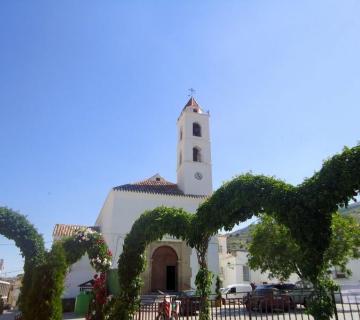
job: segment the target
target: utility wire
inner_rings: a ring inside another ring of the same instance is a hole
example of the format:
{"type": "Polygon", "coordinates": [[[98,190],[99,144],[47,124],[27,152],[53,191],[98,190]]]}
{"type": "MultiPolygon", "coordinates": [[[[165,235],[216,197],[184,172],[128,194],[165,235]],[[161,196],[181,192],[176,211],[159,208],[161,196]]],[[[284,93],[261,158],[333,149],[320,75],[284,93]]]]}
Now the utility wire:
{"type": "MultiPolygon", "coordinates": [[[[4,244],[0,243],[0,246],[18,246],[14,243],[2,243],[4,244]]],[[[54,241],[47,241],[49,242],[44,242],[44,244],[52,243],[54,241]]]]}

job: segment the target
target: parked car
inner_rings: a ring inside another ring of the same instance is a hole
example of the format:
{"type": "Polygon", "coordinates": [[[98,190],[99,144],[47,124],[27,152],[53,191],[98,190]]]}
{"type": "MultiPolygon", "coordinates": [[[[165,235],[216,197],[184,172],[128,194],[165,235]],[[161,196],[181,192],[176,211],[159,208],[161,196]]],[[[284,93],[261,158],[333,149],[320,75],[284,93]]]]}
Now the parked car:
{"type": "Polygon", "coordinates": [[[184,290],[186,291],[182,291],[176,296],[176,300],[180,301],[181,302],[180,307],[180,315],[185,316],[192,315],[196,314],[200,307],[200,297],[196,295],[196,290],[184,290]]]}
{"type": "Polygon", "coordinates": [[[289,292],[289,294],[296,305],[297,304],[307,306],[307,303],[313,294],[314,290],[312,284],[308,282],[300,281],[299,281],[294,284],[294,288],[289,292]]]}
{"type": "Polygon", "coordinates": [[[296,287],[296,285],[292,283],[278,283],[276,284],[270,284],[273,286],[283,292],[287,292],[295,289],[296,287]]]}
{"type": "MultiPolygon", "coordinates": [[[[310,282],[304,281],[299,281],[295,283],[295,286],[293,290],[289,291],[289,294],[295,303],[296,304],[300,304],[305,306],[306,307],[309,301],[313,295],[314,294],[314,290],[313,286],[310,282]]],[[[342,303],[342,298],[341,293],[340,291],[336,291],[332,294],[334,294],[335,303],[342,303]]]]}
{"type": "Polygon", "coordinates": [[[294,309],[295,309],[297,304],[299,304],[300,303],[295,300],[299,300],[299,296],[301,293],[297,291],[296,286],[295,284],[291,283],[279,283],[275,284],[271,284],[268,286],[271,286],[279,290],[281,292],[280,293],[289,295],[290,297],[291,308],[294,309]]]}
{"type": "Polygon", "coordinates": [[[283,311],[287,311],[296,307],[287,293],[282,292],[273,285],[261,285],[257,286],[255,290],[247,295],[244,299],[244,305],[248,311],[253,310],[264,311],[271,312],[276,310],[283,311]]]}
{"type": "Polygon", "coordinates": [[[246,296],[249,292],[252,292],[252,286],[249,284],[242,283],[238,284],[233,284],[226,287],[221,290],[222,294],[222,303],[226,305],[226,299],[241,299],[246,296]]]}

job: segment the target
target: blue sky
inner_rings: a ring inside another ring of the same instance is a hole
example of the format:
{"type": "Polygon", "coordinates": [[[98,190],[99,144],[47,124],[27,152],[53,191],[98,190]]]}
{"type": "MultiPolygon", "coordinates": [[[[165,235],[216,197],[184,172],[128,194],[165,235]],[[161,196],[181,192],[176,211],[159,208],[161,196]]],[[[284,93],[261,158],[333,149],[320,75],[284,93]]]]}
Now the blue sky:
{"type": "MultiPolygon", "coordinates": [[[[133,1],[68,0],[60,1],[35,1],[5,0],[0,2],[0,204],[24,213],[43,235],[49,246],[54,223],[93,224],[111,187],[145,178],[158,172],[170,181],[176,180],[176,119],[187,100],[187,88],[197,89],[196,99],[203,108],[211,111],[211,130],[214,188],[235,175],[248,171],[273,175],[296,185],[320,168],[323,160],[342,149],[344,145],[353,146],[359,141],[360,97],[360,1],[313,1],[133,1]]],[[[21,259],[14,243],[0,236],[0,258],[5,258],[5,271],[21,270],[21,259]]]]}

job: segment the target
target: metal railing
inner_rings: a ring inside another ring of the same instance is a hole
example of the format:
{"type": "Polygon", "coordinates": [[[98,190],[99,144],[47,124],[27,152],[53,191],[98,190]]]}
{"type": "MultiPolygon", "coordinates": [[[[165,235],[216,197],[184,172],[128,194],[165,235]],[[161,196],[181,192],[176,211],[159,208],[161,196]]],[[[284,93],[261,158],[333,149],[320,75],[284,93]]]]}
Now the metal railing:
{"type": "MultiPolygon", "coordinates": [[[[210,316],[211,320],[313,320],[313,317],[306,313],[306,308],[304,305],[291,302],[291,293],[286,293],[278,296],[270,298],[263,296],[259,296],[251,298],[247,296],[235,298],[223,298],[221,302],[215,300],[215,297],[211,297],[209,301],[210,305],[210,316]]],[[[336,303],[333,318],[335,320],[360,320],[360,293],[343,294],[338,292],[332,297],[336,303]]],[[[160,315],[162,297],[157,297],[157,299],[152,300],[145,300],[141,303],[140,308],[134,317],[134,320],[168,320],[160,315]]],[[[200,300],[195,298],[189,299],[181,299],[180,311],[178,319],[191,320],[198,320],[199,316],[200,300]]]]}

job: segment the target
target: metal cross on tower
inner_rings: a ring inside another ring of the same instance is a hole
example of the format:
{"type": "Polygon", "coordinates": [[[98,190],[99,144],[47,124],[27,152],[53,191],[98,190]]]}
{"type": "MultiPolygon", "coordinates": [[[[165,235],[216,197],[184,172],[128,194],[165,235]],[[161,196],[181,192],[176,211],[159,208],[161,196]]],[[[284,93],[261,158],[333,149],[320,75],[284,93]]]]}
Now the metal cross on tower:
{"type": "Polygon", "coordinates": [[[188,96],[193,97],[196,92],[196,90],[192,88],[188,89],[189,93],[190,92],[188,96]]]}

